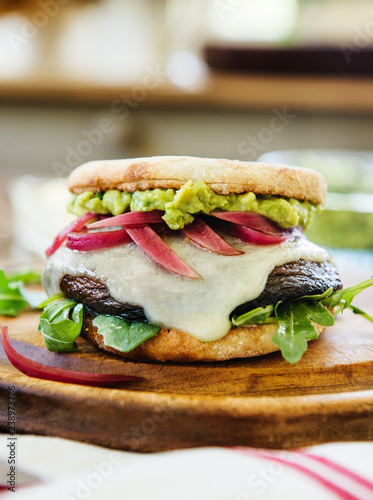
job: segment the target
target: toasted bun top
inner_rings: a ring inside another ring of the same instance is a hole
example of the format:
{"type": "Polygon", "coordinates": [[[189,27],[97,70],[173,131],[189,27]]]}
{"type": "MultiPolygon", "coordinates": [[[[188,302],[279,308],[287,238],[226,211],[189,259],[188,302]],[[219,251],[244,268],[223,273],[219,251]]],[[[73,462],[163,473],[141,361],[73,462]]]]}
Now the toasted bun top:
{"type": "Polygon", "coordinates": [[[275,165],[258,162],[178,156],[158,156],[154,157],[116,160],[104,160],[88,162],[75,169],[69,177],[68,184],[70,191],[77,194],[86,191],[96,192],[117,189],[130,192],[156,188],[168,188],[179,189],[190,180],[194,183],[198,181],[204,181],[215,193],[225,195],[233,193],[253,192],[257,194],[291,197],[301,200],[307,200],[317,203],[324,203],[326,195],[326,180],[317,172],[312,170],[282,165],[275,165]]]}

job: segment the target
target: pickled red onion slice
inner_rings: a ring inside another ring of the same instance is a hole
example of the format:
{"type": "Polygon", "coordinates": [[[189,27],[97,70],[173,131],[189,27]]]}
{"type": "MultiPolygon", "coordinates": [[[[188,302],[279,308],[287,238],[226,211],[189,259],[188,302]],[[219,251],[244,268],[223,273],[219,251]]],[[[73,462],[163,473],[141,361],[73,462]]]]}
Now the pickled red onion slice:
{"type": "Polygon", "coordinates": [[[231,232],[243,241],[247,243],[258,245],[267,245],[278,244],[288,240],[292,238],[299,237],[302,233],[298,229],[294,228],[291,230],[287,230],[287,232],[284,232],[282,236],[278,236],[267,234],[261,232],[241,225],[235,224],[231,224],[231,232]]]}
{"type": "Polygon", "coordinates": [[[264,216],[253,212],[214,212],[214,211],[209,214],[220,219],[243,226],[268,234],[278,236],[282,236],[285,230],[275,223],[264,216]]]}
{"type": "Polygon", "coordinates": [[[141,227],[128,227],[126,230],[136,244],[155,262],[169,271],[189,279],[201,279],[201,276],[191,268],[170,248],[150,226],[146,225],[141,227]]]}
{"type": "Polygon", "coordinates": [[[205,222],[201,219],[196,217],[192,223],[184,227],[182,231],[189,239],[198,245],[209,250],[222,255],[239,255],[243,253],[237,250],[231,246],[223,239],[205,222]]]}
{"type": "Polygon", "coordinates": [[[73,232],[67,235],[66,245],[70,250],[89,251],[103,249],[112,247],[131,242],[131,238],[125,229],[120,230],[90,233],[88,232],[73,232]]]}
{"type": "Polygon", "coordinates": [[[102,374],[72,371],[56,367],[51,367],[30,359],[17,352],[12,346],[9,339],[8,331],[8,327],[4,325],[1,328],[1,339],[4,350],[11,364],[22,373],[31,377],[61,382],[93,386],[102,386],[115,384],[132,381],[140,381],[144,379],[126,375],[120,375],[102,374]]]}
{"type": "Polygon", "coordinates": [[[68,234],[81,229],[90,221],[95,220],[99,217],[97,215],[90,212],[81,216],[73,221],[67,226],[57,235],[52,244],[45,252],[47,257],[49,257],[64,243],[66,239],[68,234]]]}
{"type": "Polygon", "coordinates": [[[98,228],[102,227],[113,226],[125,226],[123,227],[132,226],[130,227],[142,226],[146,224],[159,223],[164,222],[162,218],[163,212],[159,210],[151,210],[153,211],[146,212],[136,211],[132,212],[128,212],[117,216],[109,217],[103,220],[98,221],[88,225],[88,229],[98,228]]]}

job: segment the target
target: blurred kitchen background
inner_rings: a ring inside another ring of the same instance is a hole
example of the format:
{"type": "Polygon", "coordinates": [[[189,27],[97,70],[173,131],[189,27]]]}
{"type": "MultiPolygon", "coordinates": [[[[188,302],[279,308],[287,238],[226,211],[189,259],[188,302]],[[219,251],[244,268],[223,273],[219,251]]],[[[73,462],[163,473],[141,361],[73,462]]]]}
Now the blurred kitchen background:
{"type": "Polygon", "coordinates": [[[311,235],[314,240],[332,247],[373,248],[373,80],[373,0],[0,0],[0,181],[1,185],[0,252],[2,258],[19,247],[41,254],[51,237],[69,218],[63,211],[66,200],[62,181],[77,165],[92,159],[163,155],[189,155],[254,160],[260,158],[320,169],[328,178],[331,194],[328,209],[311,235]],[[40,183],[39,177],[52,179],[50,184],[40,183]],[[346,237],[346,223],[354,233],[346,237]],[[13,203],[13,212],[9,207],[8,192],[13,203]]]}

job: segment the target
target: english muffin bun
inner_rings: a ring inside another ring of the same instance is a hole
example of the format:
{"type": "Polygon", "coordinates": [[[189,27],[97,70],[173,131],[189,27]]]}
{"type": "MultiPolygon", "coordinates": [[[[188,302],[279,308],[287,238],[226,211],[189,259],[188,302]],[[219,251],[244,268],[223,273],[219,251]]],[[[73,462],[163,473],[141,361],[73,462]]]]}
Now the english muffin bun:
{"type": "MultiPolygon", "coordinates": [[[[158,334],[131,351],[126,353],[105,345],[103,336],[98,333],[97,329],[92,323],[91,315],[84,315],[84,324],[81,335],[101,349],[120,356],[124,359],[145,362],[151,361],[166,362],[204,362],[223,361],[238,358],[245,358],[265,355],[279,350],[278,346],[271,341],[278,325],[255,325],[232,328],[222,339],[212,342],[201,342],[186,333],[176,330],[161,328],[158,334]]],[[[326,327],[314,324],[320,335],[326,327]]]]}
{"type": "Polygon", "coordinates": [[[317,204],[325,202],[326,192],[326,182],[322,175],[315,171],[282,165],[274,165],[256,162],[248,162],[233,160],[171,156],[159,156],[157,157],[128,159],[122,160],[92,161],[82,165],[73,171],[69,178],[68,185],[71,192],[80,193],[87,191],[99,192],[115,189],[130,192],[158,188],[166,188],[179,189],[188,181],[196,182],[203,181],[217,194],[225,195],[236,193],[252,192],[263,195],[276,195],[310,201],[317,204]]]}

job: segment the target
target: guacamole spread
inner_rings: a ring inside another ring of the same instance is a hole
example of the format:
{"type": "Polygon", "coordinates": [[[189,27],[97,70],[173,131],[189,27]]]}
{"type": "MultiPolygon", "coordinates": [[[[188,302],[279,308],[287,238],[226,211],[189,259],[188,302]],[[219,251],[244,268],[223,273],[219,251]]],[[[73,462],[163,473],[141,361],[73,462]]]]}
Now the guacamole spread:
{"type": "Polygon", "coordinates": [[[321,211],[321,206],[307,201],[300,201],[295,199],[269,195],[257,195],[251,192],[240,194],[218,195],[211,190],[206,183],[202,182],[193,183],[189,181],[180,190],[168,189],[153,189],[131,193],[124,192],[117,190],[110,190],[105,192],[95,193],[88,191],[75,196],[70,205],[69,210],[79,216],[90,211],[96,213],[118,215],[128,211],[149,211],[157,209],[165,212],[163,218],[170,228],[174,230],[180,229],[194,220],[193,214],[201,212],[207,214],[214,210],[223,211],[246,211],[258,213],[276,222],[283,228],[298,226],[308,227],[311,223],[315,214],[321,211]]]}

